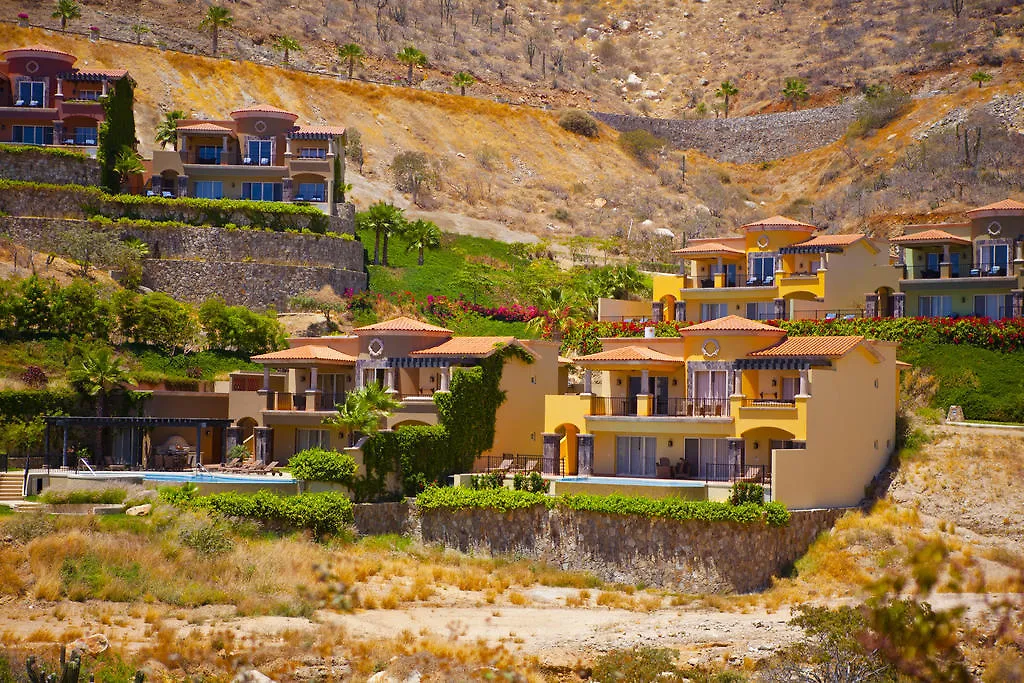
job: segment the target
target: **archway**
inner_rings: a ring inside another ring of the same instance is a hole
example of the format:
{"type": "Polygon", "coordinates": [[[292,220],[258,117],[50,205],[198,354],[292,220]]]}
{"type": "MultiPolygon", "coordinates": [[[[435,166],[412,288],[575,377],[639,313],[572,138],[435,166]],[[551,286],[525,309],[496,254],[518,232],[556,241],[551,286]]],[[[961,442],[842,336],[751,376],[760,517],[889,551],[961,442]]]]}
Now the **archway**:
{"type": "Polygon", "coordinates": [[[160,181],[160,186],[159,193],[163,196],[178,196],[178,179],[179,175],[176,171],[170,170],[165,170],[159,175],[160,181]]]}
{"type": "Polygon", "coordinates": [[[255,452],[254,437],[254,429],[258,426],[258,422],[254,418],[246,416],[238,419],[235,424],[241,430],[240,437],[240,444],[248,450],[251,455],[255,452]]]}
{"type": "Polygon", "coordinates": [[[793,433],[777,427],[759,427],[748,430],[741,434],[744,441],[744,466],[763,466],[770,477],[772,462],[772,450],[776,448],[795,447],[792,443],[795,437],[793,433]]]}
{"type": "Polygon", "coordinates": [[[787,292],[784,297],[786,318],[792,320],[811,319],[815,319],[823,316],[823,301],[814,292],[803,290],[787,292]]]}
{"type": "Polygon", "coordinates": [[[675,321],[675,306],[677,299],[672,294],[668,294],[659,299],[663,306],[663,320],[668,321],[675,321]]]}
{"type": "Polygon", "coordinates": [[[559,444],[559,455],[562,466],[562,471],[567,475],[573,475],[578,473],[578,436],[581,430],[576,425],[569,423],[563,423],[555,428],[554,433],[561,436],[559,444]]]}
{"type": "Polygon", "coordinates": [[[893,316],[893,300],[894,288],[884,287],[877,288],[876,293],[878,297],[878,303],[877,316],[883,318],[888,318],[893,316]]]}

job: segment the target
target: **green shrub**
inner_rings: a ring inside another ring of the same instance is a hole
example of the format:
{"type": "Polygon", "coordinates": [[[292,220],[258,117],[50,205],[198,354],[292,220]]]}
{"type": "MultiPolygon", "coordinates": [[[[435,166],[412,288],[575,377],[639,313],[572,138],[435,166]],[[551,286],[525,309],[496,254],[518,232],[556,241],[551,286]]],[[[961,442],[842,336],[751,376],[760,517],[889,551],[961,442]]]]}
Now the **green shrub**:
{"type": "Polygon", "coordinates": [[[544,481],[542,475],[536,472],[532,472],[528,475],[523,473],[515,473],[513,480],[513,488],[516,490],[522,490],[534,493],[547,493],[548,489],[548,483],[544,481]]]}
{"type": "Polygon", "coordinates": [[[573,133],[591,138],[598,137],[599,133],[598,123],[589,115],[584,111],[577,109],[566,109],[560,116],[558,122],[559,126],[568,131],[573,133]]]}
{"type": "Polygon", "coordinates": [[[497,472],[485,473],[487,474],[473,475],[470,478],[470,488],[477,490],[496,489],[504,487],[504,474],[497,472]]]}
{"type": "Polygon", "coordinates": [[[906,91],[884,84],[871,86],[866,90],[864,99],[856,105],[857,118],[849,130],[849,135],[857,137],[864,137],[883,127],[899,116],[909,105],[911,101],[910,95],[906,91]]]}
{"type": "Polygon", "coordinates": [[[627,683],[648,683],[652,681],[673,681],[682,680],[680,671],[674,663],[680,654],[676,651],[668,648],[640,647],[635,649],[625,649],[613,650],[601,656],[595,661],[591,674],[591,678],[602,683],[608,682],[627,683]]]}
{"type": "Polygon", "coordinates": [[[764,503],[764,489],[762,485],[748,482],[734,482],[730,495],[729,503],[733,505],[740,505],[750,503],[759,505],[764,503]]]}
{"type": "Polygon", "coordinates": [[[191,520],[185,523],[179,533],[179,538],[182,544],[193,549],[201,555],[213,556],[228,553],[235,547],[230,526],[222,519],[214,518],[212,519],[199,519],[191,520]]]}
{"type": "Polygon", "coordinates": [[[353,458],[348,454],[336,451],[317,448],[311,448],[294,454],[289,461],[292,473],[295,478],[304,481],[330,482],[351,485],[356,469],[356,464],[353,458]]]}
{"type": "Polygon", "coordinates": [[[0,147],[0,155],[6,154],[17,155],[42,155],[57,158],[72,159],[82,161],[86,161],[89,157],[84,153],[72,150],[65,149],[58,147],[43,147],[32,145],[5,144],[0,147]]]}
{"type": "Polygon", "coordinates": [[[52,505],[73,504],[122,504],[127,496],[126,490],[119,488],[107,488],[105,489],[58,490],[50,489],[44,492],[40,498],[41,502],[52,505]]]}
{"type": "Polygon", "coordinates": [[[652,154],[665,146],[667,142],[644,129],[638,129],[619,133],[618,144],[622,149],[643,164],[649,166],[653,164],[652,154]]]}

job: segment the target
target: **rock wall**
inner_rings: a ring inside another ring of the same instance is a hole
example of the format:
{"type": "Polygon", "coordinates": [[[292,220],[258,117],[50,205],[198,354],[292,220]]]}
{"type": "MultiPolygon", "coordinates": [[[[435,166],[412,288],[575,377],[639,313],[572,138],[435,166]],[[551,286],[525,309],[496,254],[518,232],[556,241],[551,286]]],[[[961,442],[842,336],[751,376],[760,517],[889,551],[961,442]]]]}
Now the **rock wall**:
{"type": "Polygon", "coordinates": [[[100,185],[100,167],[95,159],[47,153],[43,151],[14,151],[0,146],[0,178],[14,180],[43,183],[85,185],[100,185]]]}
{"type": "Polygon", "coordinates": [[[609,582],[652,585],[686,593],[716,593],[749,592],[768,588],[772,577],[780,575],[805,552],[818,534],[830,528],[846,510],[794,511],[786,528],[723,522],[678,521],[627,515],[616,515],[537,507],[504,513],[492,510],[418,510],[412,505],[401,503],[377,510],[378,505],[356,506],[356,526],[360,533],[410,533],[426,543],[437,543],[466,552],[525,556],[568,570],[588,571],[609,582]]]}
{"type": "Polygon", "coordinates": [[[593,112],[594,117],[620,131],[643,129],[665,139],[673,146],[682,149],[696,149],[721,161],[737,163],[752,163],[768,161],[815,149],[840,139],[856,117],[855,104],[851,102],[837,106],[725,119],[662,119],[627,115],[593,112]]]}

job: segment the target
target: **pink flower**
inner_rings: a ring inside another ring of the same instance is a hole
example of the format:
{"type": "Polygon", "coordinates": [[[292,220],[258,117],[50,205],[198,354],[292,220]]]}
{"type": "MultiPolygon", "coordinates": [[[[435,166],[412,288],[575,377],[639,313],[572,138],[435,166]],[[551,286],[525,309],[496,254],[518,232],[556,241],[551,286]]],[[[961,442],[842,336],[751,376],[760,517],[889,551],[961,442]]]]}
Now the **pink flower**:
{"type": "Polygon", "coordinates": [[[27,20],[30,16],[26,13],[22,12],[18,14],[18,18],[23,20],[27,20]]]}

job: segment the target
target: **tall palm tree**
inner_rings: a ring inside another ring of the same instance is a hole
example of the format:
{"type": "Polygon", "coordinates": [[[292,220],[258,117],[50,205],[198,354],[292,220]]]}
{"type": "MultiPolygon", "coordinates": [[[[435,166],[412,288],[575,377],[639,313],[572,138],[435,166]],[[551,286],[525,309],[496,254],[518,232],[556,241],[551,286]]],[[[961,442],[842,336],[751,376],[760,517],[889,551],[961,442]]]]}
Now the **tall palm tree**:
{"type": "Polygon", "coordinates": [[[348,78],[352,80],[354,67],[357,63],[362,64],[365,53],[359,45],[354,43],[348,43],[337,48],[338,58],[348,62],[348,78]]]}
{"type": "MultiPolygon", "coordinates": [[[[111,350],[106,348],[100,348],[85,354],[69,372],[69,380],[78,390],[96,400],[96,416],[106,417],[108,396],[132,380],[129,372],[111,350]]],[[[95,454],[98,458],[102,451],[103,437],[103,428],[97,429],[95,454]]]]}
{"type": "Polygon", "coordinates": [[[79,4],[73,0],[58,0],[56,4],[55,11],[51,14],[52,18],[60,20],[61,27],[61,31],[66,31],[67,23],[71,20],[81,18],[81,9],[79,4]]]}
{"type": "Polygon", "coordinates": [[[212,52],[213,56],[217,56],[218,52],[218,42],[220,29],[230,27],[233,23],[233,17],[229,9],[216,5],[208,7],[207,11],[199,25],[199,31],[210,31],[212,36],[212,52]]]}
{"type": "Polygon", "coordinates": [[[145,169],[139,156],[136,152],[129,147],[125,146],[118,155],[114,164],[114,171],[118,174],[120,182],[120,188],[123,193],[126,190],[131,176],[144,173],[145,169]]]}
{"type": "Polygon", "coordinates": [[[177,132],[178,122],[186,117],[182,110],[172,110],[165,112],[161,120],[156,129],[155,142],[160,143],[161,149],[165,149],[167,144],[172,144],[176,152],[178,147],[177,132]]]}
{"type": "Polygon", "coordinates": [[[807,82],[801,78],[791,77],[785,79],[785,86],[782,91],[784,98],[791,103],[794,109],[796,109],[797,103],[809,99],[809,93],[807,89],[807,82]]]}
{"type": "Polygon", "coordinates": [[[724,115],[726,119],[728,116],[730,104],[730,98],[738,94],[738,89],[728,80],[722,82],[720,88],[715,91],[715,97],[724,99],[724,115]]]}
{"type": "Polygon", "coordinates": [[[413,72],[414,66],[426,66],[428,62],[425,54],[413,46],[407,46],[396,54],[398,61],[407,65],[408,69],[407,81],[410,86],[412,85],[413,72]]]}
{"type": "Polygon", "coordinates": [[[344,403],[337,406],[338,414],[325,418],[323,423],[343,426],[350,434],[350,445],[355,445],[356,432],[366,435],[371,435],[379,429],[382,421],[401,408],[401,402],[394,398],[393,394],[378,383],[371,383],[349,393],[346,397],[344,403]]]}
{"type": "Polygon", "coordinates": [[[290,52],[297,52],[302,50],[301,45],[293,38],[289,36],[283,35],[277,38],[273,45],[274,50],[283,52],[283,60],[285,65],[289,64],[290,52]]]}
{"type": "Polygon", "coordinates": [[[418,265],[424,265],[424,253],[426,249],[438,249],[441,245],[441,232],[433,222],[419,219],[408,225],[403,234],[409,241],[405,251],[418,250],[418,265]]]}
{"type": "Polygon", "coordinates": [[[466,95],[466,88],[472,86],[475,82],[475,78],[469,73],[464,71],[460,71],[453,76],[453,85],[460,88],[461,95],[466,95]]]}
{"type": "Polygon", "coordinates": [[[400,232],[406,224],[402,209],[382,201],[378,201],[366,210],[357,215],[357,222],[360,229],[365,230],[373,230],[375,235],[374,254],[373,265],[381,265],[380,255],[381,237],[384,236],[384,252],[383,265],[388,265],[388,237],[391,233],[400,232]]]}

